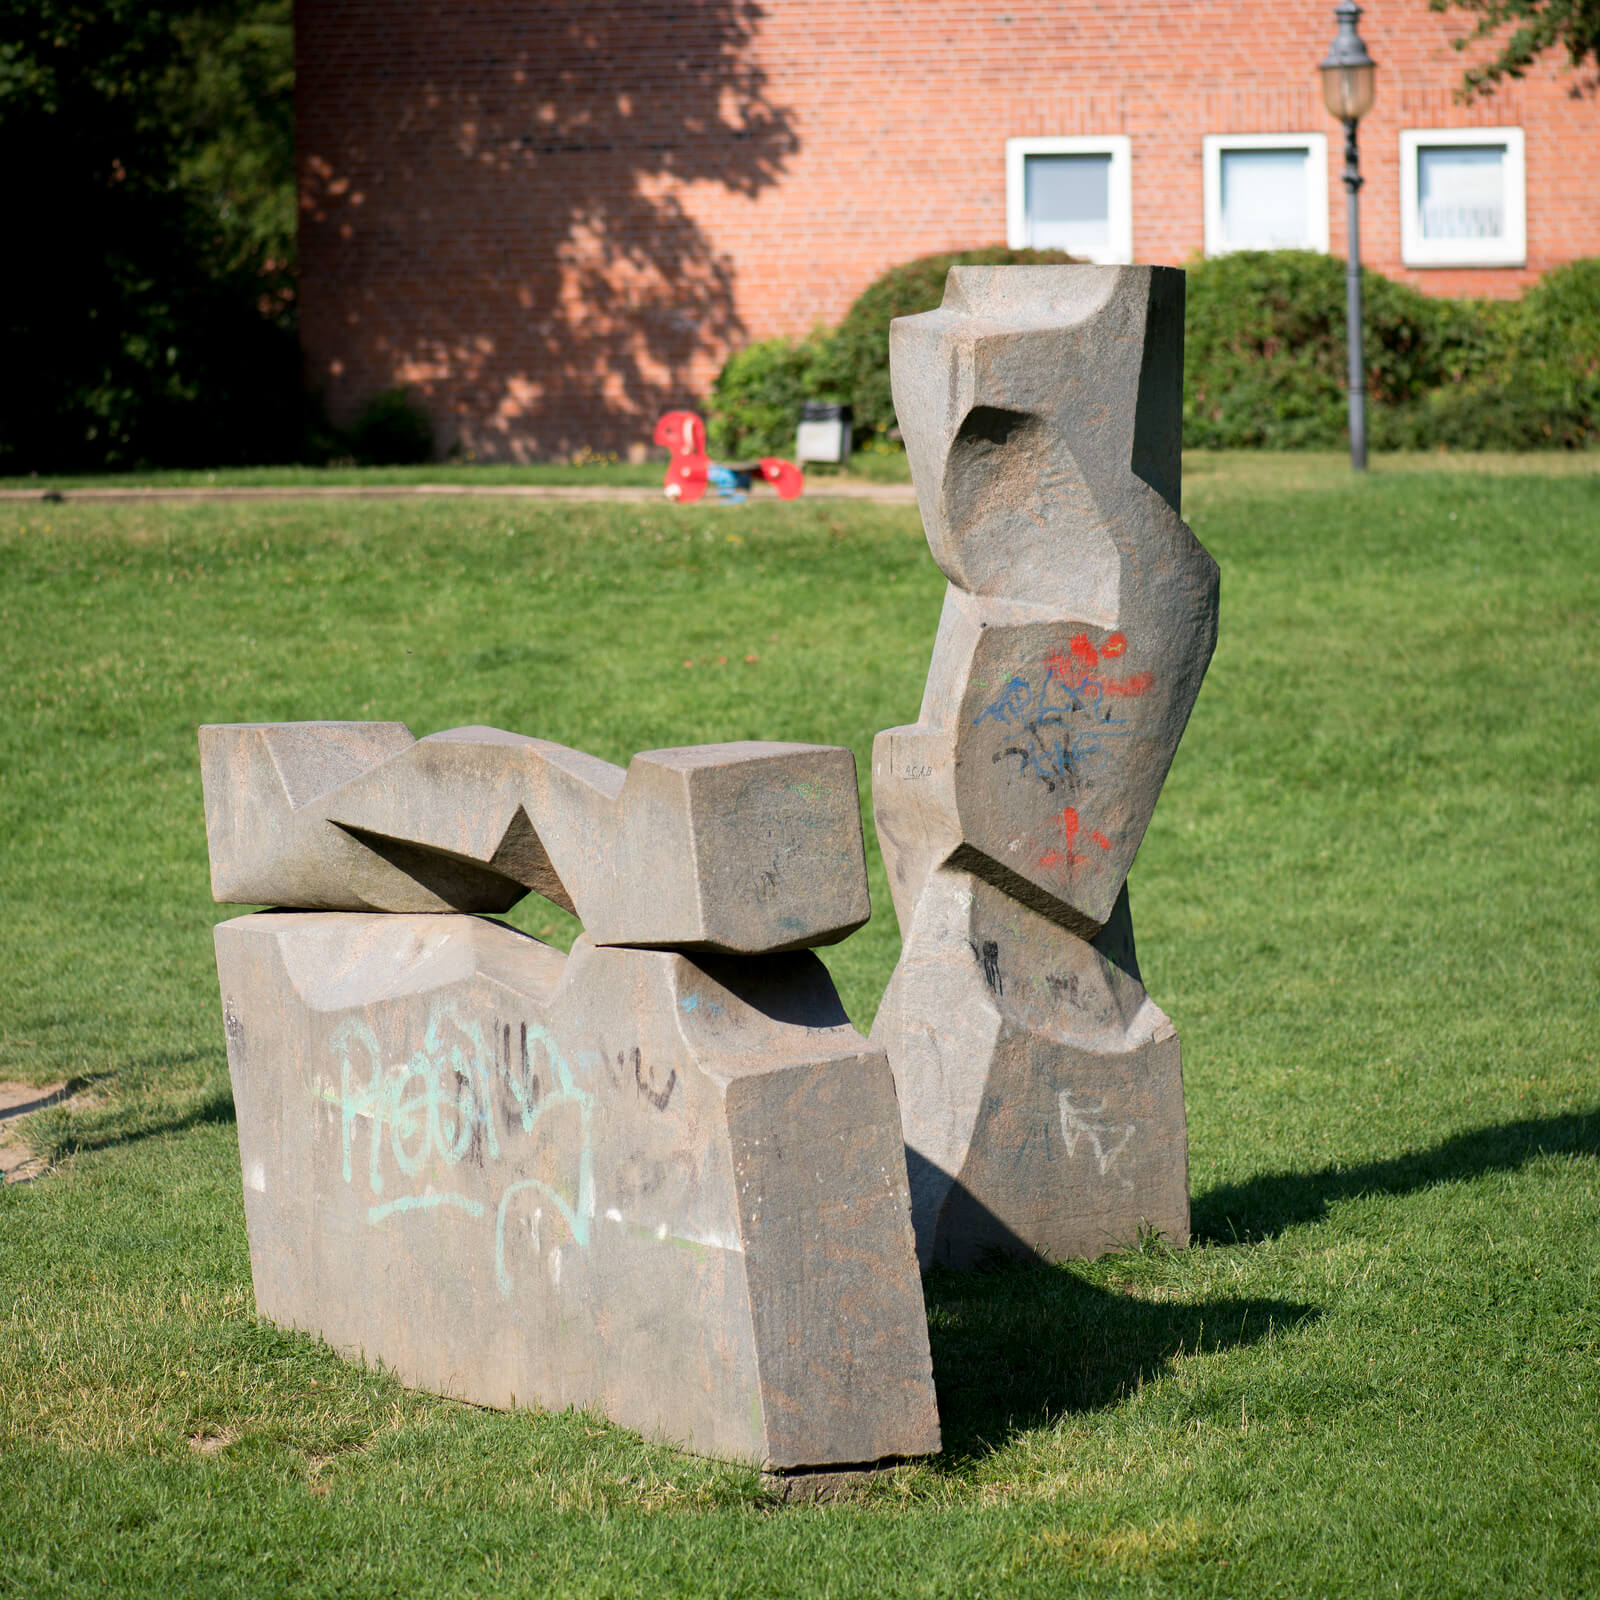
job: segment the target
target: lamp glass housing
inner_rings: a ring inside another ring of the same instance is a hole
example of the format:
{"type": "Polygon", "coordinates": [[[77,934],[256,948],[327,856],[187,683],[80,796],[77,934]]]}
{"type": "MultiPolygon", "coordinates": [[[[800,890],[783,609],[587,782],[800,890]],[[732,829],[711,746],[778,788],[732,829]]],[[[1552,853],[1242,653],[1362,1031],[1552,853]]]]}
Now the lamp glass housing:
{"type": "Polygon", "coordinates": [[[1328,64],[1321,67],[1322,84],[1325,103],[1330,114],[1343,121],[1358,121],[1371,109],[1375,98],[1375,64],[1369,61],[1361,64],[1328,64]]]}

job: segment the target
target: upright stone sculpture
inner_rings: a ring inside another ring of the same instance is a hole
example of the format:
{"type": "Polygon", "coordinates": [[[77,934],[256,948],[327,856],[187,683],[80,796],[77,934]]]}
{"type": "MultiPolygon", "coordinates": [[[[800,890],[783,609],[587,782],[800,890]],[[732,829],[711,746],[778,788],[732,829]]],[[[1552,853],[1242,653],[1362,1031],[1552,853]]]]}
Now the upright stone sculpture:
{"type": "Polygon", "coordinates": [[[1059,1259],[1097,1255],[1153,1230],[1182,1245],[1188,1238],[1187,1146],[1178,1036],[1140,983],[1125,883],[1215,646],[1219,570],[1179,515],[1184,275],[1175,269],[1074,267],[952,268],[941,308],[891,325],[893,394],[932,554],[950,581],[918,723],[879,733],[872,758],[875,817],[905,944],[871,1036],[887,1052],[900,1094],[920,1261],[968,1267],[992,1252],[1059,1259]]]}
{"type": "Polygon", "coordinates": [[[258,1307],[265,1316],[381,1360],[407,1382],[485,1404],[581,1405],[705,1454],[748,1460],[793,1480],[939,1449],[938,1425],[894,1090],[886,1059],[851,1027],[812,945],[840,938],[868,915],[854,760],[845,749],[749,744],[644,753],[625,771],[555,744],[476,727],[416,740],[402,724],[314,723],[202,727],[200,740],[214,891],[224,901],[292,906],[219,924],[215,936],[258,1307]],[[502,910],[532,889],[579,913],[586,924],[569,957],[477,912],[502,910]]]}

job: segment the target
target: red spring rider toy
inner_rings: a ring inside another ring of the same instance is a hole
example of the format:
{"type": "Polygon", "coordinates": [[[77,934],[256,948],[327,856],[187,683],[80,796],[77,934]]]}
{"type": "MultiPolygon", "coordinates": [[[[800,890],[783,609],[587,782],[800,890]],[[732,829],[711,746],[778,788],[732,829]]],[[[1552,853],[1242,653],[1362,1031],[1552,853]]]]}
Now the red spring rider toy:
{"type": "Polygon", "coordinates": [[[769,456],[747,464],[720,464],[711,462],[706,453],[706,434],[703,419],[691,411],[671,411],[662,416],[655,427],[653,442],[668,449],[671,455],[664,482],[665,497],[685,505],[699,500],[711,486],[725,502],[744,502],[756,476],[772,485],[780,500],[796,499],[803,491],[803,474],[794,463],[769,456]]]}

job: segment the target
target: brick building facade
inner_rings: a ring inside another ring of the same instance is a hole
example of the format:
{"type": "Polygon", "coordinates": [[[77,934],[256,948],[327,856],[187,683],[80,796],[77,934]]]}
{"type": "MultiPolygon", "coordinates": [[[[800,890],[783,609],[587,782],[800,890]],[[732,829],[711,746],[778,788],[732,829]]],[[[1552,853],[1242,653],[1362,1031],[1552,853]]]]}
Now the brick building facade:
{"type": "MultiPolygon", "coordinates": [[[[1323,108],[1316,67],[1334,32],[1330,0],[970,0],[961,7],[924,0],[454,0],[299,0],[296,9],[302,331],[309,380],[341,421],[382,388],[409,384],[432,412],[439,446],[507,460],[638,445],[662,409],[702,398],[727,351],[747,340],[832,322],[885,267],[928,252],[1002,242],[1057,244],[1104,259],[1181,264],[1210,245],[1301,242],[1343,253],[1342,132],[1323,108]]],[[[1557,55],[1478,105],[1453,101],[1465,60],[1448,45],[1462,20],[1430,13],[1425,0],[1370,0],[1361,31],[1379,64],[1377,105],[1363,123],[1363,260],[1430,293],[1515,295],[1553,265],[1600,252],[1600,99],[1557,55]]]]}

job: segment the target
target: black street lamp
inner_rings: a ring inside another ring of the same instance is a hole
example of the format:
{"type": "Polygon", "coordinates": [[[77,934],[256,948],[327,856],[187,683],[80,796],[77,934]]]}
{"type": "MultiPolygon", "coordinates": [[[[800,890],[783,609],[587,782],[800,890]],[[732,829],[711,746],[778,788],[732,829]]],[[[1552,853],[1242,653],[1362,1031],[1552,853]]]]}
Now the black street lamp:
{"type": "Polygon", "coordinates": [[[1363,182],[1359,168],[1357,125],[1375,101],[1375,64],[1358,32],[1357,23],[1363,9],[1353,0],[1340,0],[1335,9],[1338,25],[1336,36],[1320,69],[1325,103],[1330,114],[1345,123],[1345,163],[1343,179],[1347,192],[1347,333],[1350,447],[1353,469],[1363,471],[1367,463],[1364,367],[1362,343],[1362,307],[1360,274],[1358,192],[1363,182]]]}

